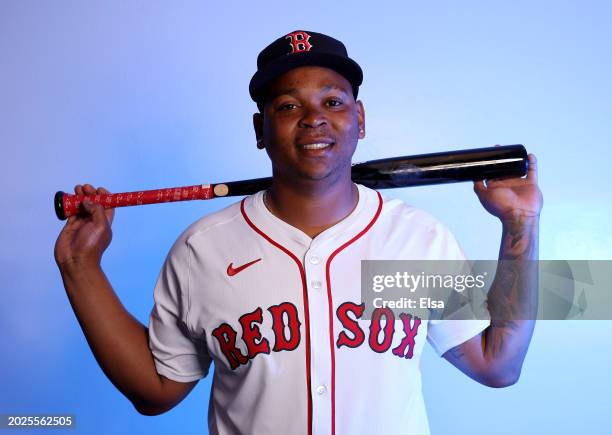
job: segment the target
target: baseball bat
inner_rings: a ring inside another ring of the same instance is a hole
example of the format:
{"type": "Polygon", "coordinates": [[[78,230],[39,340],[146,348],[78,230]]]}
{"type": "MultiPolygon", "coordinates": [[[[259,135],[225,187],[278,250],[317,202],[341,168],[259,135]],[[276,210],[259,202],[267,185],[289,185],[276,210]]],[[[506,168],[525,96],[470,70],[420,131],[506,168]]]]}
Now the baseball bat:
{"type": "MultiPolygon", "coordinates": [[[[526,175],[528,162],[526,149],[522,144],[501,146],[396,157],[369,161],[352,165],[352,181],[374,189],[380,189],[459,182],[464,181],[510,177],[521,177],[526,175]]],[[[58,191],[54,198],[54,208],[57,216],[61,221],[79,212],[82,201],[87,200],[111,208],[158,203],[248,195],[270,187],[273,178],[268,177],[224,183],[207,184],[143,191],[93,195],[73,195],[58,191]]]]}

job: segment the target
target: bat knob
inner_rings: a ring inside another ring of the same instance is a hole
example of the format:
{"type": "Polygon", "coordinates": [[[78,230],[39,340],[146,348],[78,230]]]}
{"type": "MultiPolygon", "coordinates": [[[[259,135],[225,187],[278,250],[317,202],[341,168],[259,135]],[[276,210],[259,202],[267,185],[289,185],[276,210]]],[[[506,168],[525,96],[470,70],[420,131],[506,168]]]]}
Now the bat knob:
{"type": "Polygon", "coordinates": [[[66,220],[66,216],[64,210],[64,204],[63,202],[64,192],[61,191],[57,191],[54,197],[54,204],[55,212],[59,220],[66,220]]]}

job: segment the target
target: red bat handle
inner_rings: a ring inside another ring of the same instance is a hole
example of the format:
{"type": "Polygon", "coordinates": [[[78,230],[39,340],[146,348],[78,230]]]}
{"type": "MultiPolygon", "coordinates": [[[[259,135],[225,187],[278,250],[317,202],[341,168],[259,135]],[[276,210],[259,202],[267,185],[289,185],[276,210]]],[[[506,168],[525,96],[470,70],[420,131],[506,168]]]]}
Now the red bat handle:
{"type": "Polygon", "coordinates": [[[212,185],[194,185],[181,187],[112,194],[86,195],[74,195],[61,192],[57,192],[55,196],[55,209],[58,218],[63,220],[78,213],[82,202],[85,200],[102,205],[106,208],[110,208],[166,202],[186,201],[200,199],[210,199],[214,197],[212,185]]]}

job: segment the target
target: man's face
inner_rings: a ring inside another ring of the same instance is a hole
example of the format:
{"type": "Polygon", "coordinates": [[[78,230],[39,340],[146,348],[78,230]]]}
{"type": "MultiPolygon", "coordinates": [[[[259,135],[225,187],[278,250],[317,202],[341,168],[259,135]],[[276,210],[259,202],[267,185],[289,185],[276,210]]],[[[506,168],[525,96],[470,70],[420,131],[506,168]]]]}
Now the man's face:
{"type": "Polygon", "coordinates": [[[329,177],[338,177],[350,170],[351,161],[358,139],[364,137],[364,111],[361,102],[355,102],[350,83],[342,76],[333,70],[326,68],[308,66],[291,70],[272,82],[267,92],[267,98],[262,114],[254,115],[254,123],[257,137],[262,139],[272,163],[275,177],[280,177],[286,180],[306,179],[319,180],[329,177]]]}

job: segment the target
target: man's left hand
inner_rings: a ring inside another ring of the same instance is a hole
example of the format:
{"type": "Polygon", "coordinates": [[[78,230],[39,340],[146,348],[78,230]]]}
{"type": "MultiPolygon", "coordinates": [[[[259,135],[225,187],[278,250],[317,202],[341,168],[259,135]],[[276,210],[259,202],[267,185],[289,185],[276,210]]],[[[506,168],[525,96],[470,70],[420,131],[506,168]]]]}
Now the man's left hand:
{"type": "Polygon", "coordinates": [[[485,209],[498,218],[503,222],[511,220],[520,220],[524,218],[537,218],[542,208],[543,202],[542,194],[538,186],[537,177],[537,162],[536,157],[532,154],[528,154],[528,170],[526,178],[522,178],[518,177],[514,178],[496,179],[486,181],[482,180],[474,182],[474,190],[485,209]]]}

